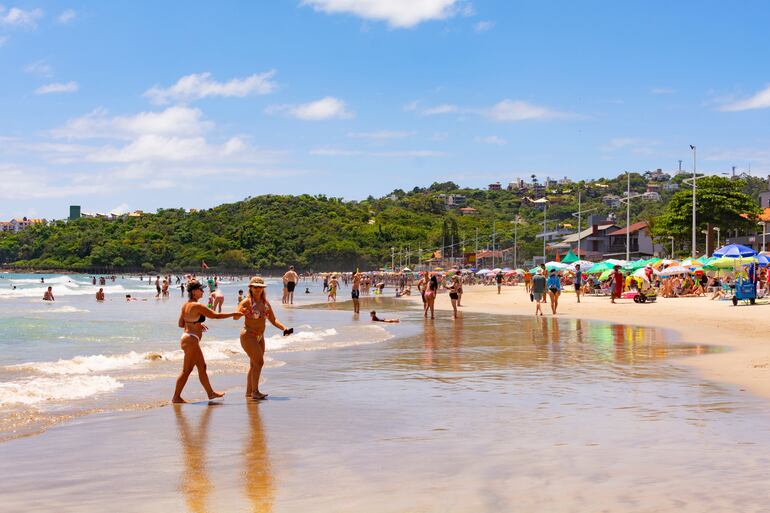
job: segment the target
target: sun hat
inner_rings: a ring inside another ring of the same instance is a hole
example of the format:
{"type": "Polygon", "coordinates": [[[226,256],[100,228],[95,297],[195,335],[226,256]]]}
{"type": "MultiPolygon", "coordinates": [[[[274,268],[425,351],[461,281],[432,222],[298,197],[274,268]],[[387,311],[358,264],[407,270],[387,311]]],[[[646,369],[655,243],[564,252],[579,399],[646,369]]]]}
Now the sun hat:
{"type": "Polygon", "coordinates": [[[248,287],[256,287],[263,288],[267,286],[264,282],[263,278],[258,276],[256,276],[251,278],[249,282],[248,287]]]}

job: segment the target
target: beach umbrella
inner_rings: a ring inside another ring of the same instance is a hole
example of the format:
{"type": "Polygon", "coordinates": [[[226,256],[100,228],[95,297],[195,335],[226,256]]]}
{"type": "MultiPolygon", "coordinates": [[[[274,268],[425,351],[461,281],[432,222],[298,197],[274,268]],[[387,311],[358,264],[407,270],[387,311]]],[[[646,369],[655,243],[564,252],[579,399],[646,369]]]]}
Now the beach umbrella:
{"type": "Polygon", "coordinates": [[[498,273],[502,271],[502,269],[498,268],[496,268],[489,272],[498,273]]]}
{"type": "Polygon", "coordinates": [[[562,262],[566,264],[570,264],[579,261],[579,259],[577,255],[570,249],[561,260],[562,262]]]}
{"type": "Polygon", "coordinates": [[[703,263],[698,260],[697,260],[690,258],[681,262],[680,265],[683,267],[702,267],[703,263]]]}
{"type": "Polygon", "coordinates": [[[478,271],[475,273],[478,275],[485,275],[491,272],[489,269],[482,269],[478,271]]]}
{"type": "Polygon", "coordinates": [[[614,266],[614,265],[618,265],[622,266],[626,264],[626,262],[625,260],[613,259],[607,259],[605,262],[609,263],[614,266]]]}
{"type": "Polygon", "coordinates": [[[561,262],[550,261],[545,264],[548,271],[555,270],[563,270],[568,268],[568,265],[561,262]]]}
{"type": "Polygon", "coordinates": [[[613,271],[612,269],[606,269],[608,270],[605,270],[600,274],[599,279],[600,281],[604,281],[610,277],[613,271]]]}
{"type": "Polygon", "coordinates": [[[722,257],[713,259],[707,264],[703,266],[703,270],[733,270],[738,266],[753,263],[757,261],[757,259],[753,257],[739,258],[722,257]]]}
{"type": "Polygon", "coordinates": [[[509,267],[506,267],[502,268],[503,273],[504,272],[507,272],[512,270],[513,269],[509,267]]]}
{"type": "Polygon", "coordinates": [[[666,277],[681,274],[688,274],[692,271],[690,269],[682,266],[670,266],[665,269],[659,272],[659,276],[664,276],[666,277]]]}
{"type": "Polygon", "coordinates": [[[758,253],[755,250],[747,246],[742,245],[738,244],[731,244],[721,247],[715,251],[712,256],[717,257],[729,257],[733,258],[742,257],[750,257],[755,255],[758,253]]]}
{"type": "Polygon", "coordinates": [[[626,263],[623,267],[624,270],[629,271],[633,271],[642,268],[644,268],[647,264],[646,260],[636,260],[638,261],[633,261],[626,263]]]}
{"type": "Polygon", "coordinates": [[[514,270],[519,274],[523,274],[522,275],[526,273],[526,271],[525,270],[521,268],[518,268],[514,270]]]}
{"type": "Polygon", "coordinates": [[[595,265],[593,262],[582,260],[578,260],[578,261],[571,263],[568,267],[569,270],[575,272],[576,270],[576,266],[580,264],[581,272],[588,272],[595,265]]]}
{"type": "Polygon", "coordinates": [[[412,272],[411,268],[405,267],[401,269],[403,270],[401,271],[406,272],[412,272]]]}
{"type": "MultiPolygon", "coordinates": [[[[645,281],[649,281],[646,274],[646,269],[644,268],[639,268],[631,275],[635,277],[644,279],[645,281]]],[[[658,274],[657,272],[653,270],[654,274],[658,274]]]]}
{"type": "Polygon", "coordinates": [[[438,267],[436,267],[432,270],[437,271],[444,271],[444,268],[438,267]]]}
{"type": "Polygon", "coordinates": [[[599,274],[605,272],[603,271],[612,270],[615,266],[607,261],[605,261],[593,265],[587,272],[594,274],[599,274]]]}

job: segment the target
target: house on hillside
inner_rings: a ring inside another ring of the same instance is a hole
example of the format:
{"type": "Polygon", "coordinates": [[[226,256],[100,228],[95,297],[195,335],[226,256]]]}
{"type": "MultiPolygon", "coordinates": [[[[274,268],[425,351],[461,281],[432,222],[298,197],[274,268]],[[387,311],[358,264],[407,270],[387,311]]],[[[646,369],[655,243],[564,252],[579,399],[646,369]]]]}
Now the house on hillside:
{"type": "Polygon", "coordinates": [[[607,206],[613,208],[620,206],[621,202],[621,197],[613,194],[609,194],[602,197],[602,202],[607,206]]]}
{"type": "Polygon", "coordinates": [[[478,215],[478,210],[474,208],[470,207],[465,207],[458,209],[458,210],[462,216],[469,216],[478,215]]]}
{"type": "Polygon", "coordinates": [[[17,219],[15,218],[8,222],[0,222],[0,231],[13,232],[18,232],[27,228],[34,225],[41,224],[45,223],[45,219],[31,218],[24,217],[21,219],[17,219]]]}
{"type": "Polygon", "coordinates": [[[488,186],[488,190],[502,190],[502,186],[500,182],[495,182],[497,183],[489,184],[488,186]]]}
{"type": "Polygon", "coordinates": [[[612,221],[603,219],[599,216],[591,215],[588,220],[589,227],[582,230],[578,233],[573,233],[565,237],[559,242],[550,245],[550,248],[557,252],[564,253],[571,250],[582,259],[596,261],[601,260],[610,247],[610,240],[608,233],[618,230],[620,228],[612,221]]]}
{"type": "Polygon", "coordinates": [[[438,198],[442,200],[446,209],[448,210],[464,206],[466,202],[466,198],[464,195],[456,194],[439,194],[438,198]]]}
{"type": "Polygon", "coordinates": [[[626,256],[626,242],[629,241],[629,254],[632,259],[647,258],[663,253],[663,249],[661,244],[655,244],[649,232],[647,223],[642,221],[610,232],[607,235],[609,239],[609,245],[604,255],[605,258],[619,258],[624,259],[626,256]]]}

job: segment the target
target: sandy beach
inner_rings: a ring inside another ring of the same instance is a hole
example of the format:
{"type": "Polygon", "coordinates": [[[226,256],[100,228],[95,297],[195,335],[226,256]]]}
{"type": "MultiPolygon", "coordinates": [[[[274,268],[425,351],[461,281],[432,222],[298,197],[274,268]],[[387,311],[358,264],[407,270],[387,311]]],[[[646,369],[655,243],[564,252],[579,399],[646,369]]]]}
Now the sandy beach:
{"type": "MultiPolygon", "coordinates": [[[[767,332],[770,304],[742,305],[735,307],[727,301],[711,300],[706,297],[692,298],[659,298],[655,303],[637,304],[630,300],[620,300],[612,305],[608,297],[581,296],[581,304],[577,303],[574,292],[568,291],[561,295],[557,317],[604,321],[629,325],[661,328],[674,331],[682,342],[697,345],[703,344],[723,347],[730,350],[710,352],[697,358],[688,358],[681,361],[695,368],[707,379],[729,384],[770,400],[770,345],[767,332]]],[[[498,295],[495,286],[466,286],[461,311],[465,313],[489,313],[503,315],[533,315],[534,307],[526,293],[523,285],[502,288],[502,294],[498,295]]],[[[436,301],[436,309],[451,310],[448,297],[443,293],[436,301]]],[[[404,297],[419,305],[420,296],[404,297]]],[[[550,316],[550,307],[544,306],[545,318],[550,316]]]]}

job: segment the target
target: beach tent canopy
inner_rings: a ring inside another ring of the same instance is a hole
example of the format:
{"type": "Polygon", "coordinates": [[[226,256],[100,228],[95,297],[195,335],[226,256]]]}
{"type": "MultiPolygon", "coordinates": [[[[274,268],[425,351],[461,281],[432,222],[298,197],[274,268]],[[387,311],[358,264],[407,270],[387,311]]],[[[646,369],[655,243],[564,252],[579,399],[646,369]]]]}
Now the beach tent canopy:
{"type": "Polygon", "coordinates": [[[578,256],[574,254],[572,250],[570,249],[561,260],[563,263],[570,264],[578,261],[579,260],[578,256]]]}
{"type": "Polygon", "coordinates": [[[758,253],[755,250],[747,246],[742,245],[738,244],[730,244],[718,249],[713,253],[713,257],[728,257],[732,258],[745,257],[750,257],[755,255],[758,253]]]}

